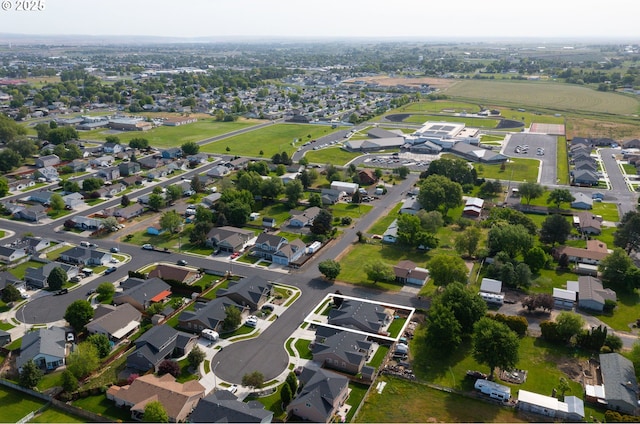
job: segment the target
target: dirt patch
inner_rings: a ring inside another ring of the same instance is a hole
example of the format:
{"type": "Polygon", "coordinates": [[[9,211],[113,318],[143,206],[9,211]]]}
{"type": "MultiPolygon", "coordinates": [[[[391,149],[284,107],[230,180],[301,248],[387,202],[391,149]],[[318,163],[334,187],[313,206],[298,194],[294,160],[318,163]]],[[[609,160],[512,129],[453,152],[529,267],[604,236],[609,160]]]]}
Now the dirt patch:
{"type": "Polygon", "coordinates": [[[394,115],[389,115],[385,116],[385,119],[392,122],[402,122],[402,121],[412,115],[408,114],[392,114],[394,115]]]}
{"type": "Polygon", "coordinates": [[[567,375],[568,378],[575,382],[582,383],[583,370],[582,366],[578,360],[570,359],[558,364],[558,369],[567,375]]]}
{"type": "Polygon", "coordinates": [[[369,83],[376,83],[382,86],[389,87],[401,85],[408,86],[419,86],[427,84],[431,87],[441,89],[445,89],[456,83],[456,80],[451,79],[424,77],[416,78],[394,78],[387,76],[374,76],[370,77],[360,77],[344,81],[350,83],[358,82],[359,81],[369,83]]]}

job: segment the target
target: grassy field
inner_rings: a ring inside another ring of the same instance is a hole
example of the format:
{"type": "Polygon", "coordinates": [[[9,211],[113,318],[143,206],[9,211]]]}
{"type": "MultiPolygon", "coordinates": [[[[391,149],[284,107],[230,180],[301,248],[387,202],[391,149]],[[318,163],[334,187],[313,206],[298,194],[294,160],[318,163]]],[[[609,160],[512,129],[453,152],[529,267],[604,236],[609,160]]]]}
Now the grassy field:
{"type": "Polygon", "coordinates": [[[63,411],[59,410],[50,407],[29,421],[31,423],[83,423],[87,421],[83,418],[81,418],[63,411]]]}
{"type": "Polygon", "coordinates": [[[264,152],[262,157],[269,158],[276,153],[285,151],[291,155],[296,149],[293,142],[294,139],[309,140],[328,135],[337,130],[325,125],[285,124],[276,124],[257,131],[239,135],[217,142],[206,144],[199,150],[203,152],[225,154],[240,154],[244,156],[260,157],[260,151],[264,152]]]}
{"type": "Polygon", "coordinates": [[[152,146],[162,148],[179,146],[188,141],[198,141],[217,136],[251,126],[259,123],[258,121],[242,120],[234,122],[219,122],[212,118],[205,118],[193,123],[176,127],[164,126],[157,127],[143,133],[137,132],[121,132],[116,134],[112,134],[109,130],[102,129],[87,131],[81,131],[79,134],[81,139],[96,140],[103,140],[109,135],[117,135],[123,144],[127,144],[133,138],[146,138],[152,146]]]}
{"type": "Polygon", "coordinates": [[[1,420],[3,422],[16,422],[24,417],[31,412],[37,410],[45,404],[45,402],[22,393],[0,385],[0,405],[2,405],[1,420]]]}
{"type": "Polygon", "coordinates": [[[131,415],[127,410],[116,407],[114,402],[107,399],[105,394],[101,394],[97,395],[76,399],[72,404],[77,407],[90,411],[116,421],[131,422],[131,415]]]}
{"type": "Polygon", "coordinates": [[[444,115],[440,116],[428,115],[412,115],[402,121],[406,123],[419,123],[421,124],[427,121],[461,122],[465,124],[466,126],[476,128],[483,128],[492,129],[496,127],[499,121],[498,119],[455,116],[448,116],[444,115]]]}
{"type": "Polygon", "coordinates": [[[447,95],[466,99],[473,98],[489,103],[516,103],[524,107],[538,107],[561,111],[580,111],[623,115],[637,113],[639,104],[638,100],[628,96],[607,92],[601,92],[582,86],[566,84],[539,82],[532,82],[477,80],[460,80],[442,92],[447,95]]]}
{"type": "Polygon", "coordinates": [[[402,203],[398,203],[387,215],[381,218],[372,225],[367,231],[371,234],[377,234],[381,235],[385,232],[388,227],[398,216],[398,211],[402,208],[402,203]]]}
{"type": "Polygon", "coordinates": [[[305,158],[311,163],[326,164],[328,163],[339,166],[343,166],[355,158],[363,154],[356,152],[348,152],[339,147],[331,147],[317,150],[310,150],[305,154],[305,158]]]}
{"type": "Polygon", "coordinates": [[[556,150],[557,160],[557,176],[559,184],[569,184],[569,170],[568,155],[567,148],[566,137],[557,137],[557,146],[556,150]]]}
{"type": "Polygon", "coordinates": [[[501,164],[495,164],[490,165],[486,164],[472,163],[478,174],[478,178],[495,179],[517,181],[537,181],[539,169],[539,161],[534,159],[512,158],[506,163],[505,171],[501,170],[501,164]]]}
{"type": "Polygon", "coordinates": [[[406,105],[391,112],[390,114],[396,114],[400,112],[404,113],[407,112],[439,112],[443,111],[459,113],[463,112],[472,113],[481,111],[477,104],[462,102],[442,100],[431,101],[423,100],[423,101],[406,105]]]}
{"type": "Polygon", "coordinates": [[[334,217],[349,217],[353,219],[357,219],[366,214],[373,209],[373,206],[365,204],[342,203],[338,203],[329,207],[334,217]]]}

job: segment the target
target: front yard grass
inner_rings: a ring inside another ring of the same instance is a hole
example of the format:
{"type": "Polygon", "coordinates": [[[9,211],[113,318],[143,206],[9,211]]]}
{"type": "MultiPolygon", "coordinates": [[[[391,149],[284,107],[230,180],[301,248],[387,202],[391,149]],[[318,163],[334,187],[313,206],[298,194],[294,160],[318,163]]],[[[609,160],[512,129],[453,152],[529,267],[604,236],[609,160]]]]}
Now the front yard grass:
{"type": "Polygon", "coordinates": [[[61,410],[51,407],[49,407],[28,422],[33,423],[83,423],[87,421],[85,419],[61,410]]]}
{"type": "Polygon", "coordinates": [[[285,412],[282,408],[281,393],[282,385],[280,385],[275,392],[268,396],[255,398],[250,396],[245,400],[256,400],[262,404],[266,410],[268,410],[274,413],[273,417],[275,421],[283,421],[286,416],[285,412]]]}
{"type": "Polygon", "coordinates": [[[387,215],[381,218],[368,229],[367,232],[373,234],[377,234],[382,235],[393,221],[398,218],[398,211],[402,208],[402,203],[398,203],[387,215]]]}
{"type": "Polygon", "coordinates": [[[298,352],[300,358],[305,359],[312,360],[313,356],[309,346],[310,346],[311,340],[302,339],[298,339],[295,343],[295,348],[298,352]]]}
{"type": "Polygon", "coordinates": [[[334,217],[342,218],[343,217],[349,217],[353,219],[357,219],[371,211],[373,208],[373,206],[365,204],[342,203],[338,203],[330,207],[334,217]]]}
{"type": "Polygon", "coordinates": [[[629,326],[635,322],[636,318],[640,316],[640,297],[635,289],[633,293],[627,293],[620,291],[617,292],[617,306],[612,313],[593,313],[593,315],[615,330],[630,332],[632,328],[629,326]]]}

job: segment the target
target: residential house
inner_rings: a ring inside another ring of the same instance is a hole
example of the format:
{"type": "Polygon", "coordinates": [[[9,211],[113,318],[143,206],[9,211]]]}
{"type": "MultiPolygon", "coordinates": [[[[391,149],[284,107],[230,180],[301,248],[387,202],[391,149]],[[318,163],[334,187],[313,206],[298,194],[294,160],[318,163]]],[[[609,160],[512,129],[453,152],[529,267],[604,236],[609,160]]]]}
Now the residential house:
{"type": "Polygon", "coordinates": [[[105,142],[103,145],[103,152],[107,154],[114,155],[123,152],[125,148],[124,146],[118,143],[109,142],[105,142]]]}
{"type": "Polygon", "coordinates": [[[191,423],[216,423],[220,422],[235,423],[256,423],[267,424],[272,422],[273,416],[273,412],[266,410],[263,404],[256,400],[246,402],[240,401],[230,390],[218,390],[212,392],[207,396],[199,401],[193,412],[187,420],[191,423]]]}
{"type": "Polygon", "coordinates": [[[234,307],[240,309],[242,317],[249,314],[249,308],[239,304],[230,298],[226,297],[219,297],[205,303],[195,302],[195,311],[190,311],[186,310],[181,313],[178,318],[178,326],[184,330],[199,333],[203,330],[208,329],[221,333],[225,330],[223,327],[223,323],[227,316],[226,309],[229,307],[234,307]]]}
{"type": "Polygon", "coordinates": [[[604,399],[608,409],[631,415],[639,415],[640,411],[638,404],[638,386],[633,363],[628,359],[617,353],[599,354],[601,376],[604,389],[604,399]]]}
{"type": "Polygon", "coordinates": [[[126,190],[126,186],[120,183],[116,183],[111,185],[106,185],[95,191],[99,193],[100,197],[107,198],[111,198],[122,192],[126,190]]]}
{"type": "Polygon", "coordinates": [[[337,413],[344,404],[348,397],[348,384],[349,380],[343,376],[327,370],[321,369],[317,369],[305,368],[300,375],[300,379],[302,388],[299,393],[291,402],[287,407],[287,413],[292,414],[303,420],[318,423],[328,423],[332,421],[337,413]]]}
{"type": "Polygon", "coordinates": [[[126,361],[127,367],[144,372],[151,370],[156,371],[160,363],[165,359],[178,358],[187,355],[197,343],[198,336],[179,331],[165,324],[161,325],[155,326],[146,332],[139,338],[135,340],[135,351],[128,355],[126,361]]]}
{"type": "Polygon", "coordinates": [[[328,320],[328,324],[358,330],[365,332],[377,334],[382,334],[384,329],[391,320],[390,314],[381,306],[373,303],[349,299],[344,299],[339,308],[330,309],[328,320]]]}
{"type": "Polygon", "coordinates": [[[291,217],[289,221],[289,226],[300,228],[313,225],[313,220],[317,217],[321,210],[321,208],[315,206],[307,208],[303,211],[295,210],[295,209],[290,211],[291,217]]]}
{"type": "Polygon", "coordinates": [[[60,254],[59,259],[64,262],[77,265],[88,266],[94,265],[97,266],[103,266],[108,265],[113,258],[112,253],[77,246],[65,251],[60,254]]]}
{"type": "Polygon", "coordinates": [[[137,162],[129,161],[127,162],[123,162],[118,165],[119,171],[120,171],[120,175],[124,177],[133,175],[138,173],[141,171],[141,167],[139,163],[137,162]]]}
{"type": "Polygon", "coordinates": [[[399,211],[400,214],[408,214],[415,215],[418,211],[422,209],[422,207],[417,197],[411,197],[404,200],[400,210],[399,211]]]}
{"type": "Polygon", "coordinates": [[[170,170],[167,166],[161,166],[161,167],[150,169],[145,173],[145,177],[150,180],[156,179],[168,177],[167,176],[174,171],[170,170]]]}
{"type": "Polygon", "coordinates": [[[25,190],[31,187],[34,187],[36,183],[33,179],[22,178],[17,180],[11,181],[9,183],[9,190],[12,192],[17,192],[25,190]]]}
{"type": "Polygon", "coordinates": [[[197,280],[200,276],[200,275],[195,269],[159,263],[149,274],[149,278],[159,278],[165,281],[177,281],[184,284],[191,284],[197,280]]]}
{"type": "Polygon", "coordinates": [[[603,288],[602,282],[597,278],[590,276],[580,276],[578,279],[578,285],[579,289],[578,296],[578,307],[591,310],[602,312],[607,300],[617,301],[616,293],[612,290],[603,288]]]}
{"type": "Polygon", "coordinates": [[[173,147],[162,150],[161,151],[161,155],[163,159],[176,159],[182,157],[182,150],[178,147],[173,147]]]}
{"type": "Polygon", "coordinates": [[[93,319],[86,325],[87,331],[91,334],[102,334],[108,337],[109,340],[117,344],[137,331],[140,327],[142,317],[142,313],[127,303],[118,306],[108,305],[99,305],[95,311],[93,319]]]}
{"type": "Polygon", "coordinates": [[[375,171],[369,168],[365,168],[365,169],[359,171],[358,174],[359,180],[361,184],[366,185],[370,185],[375,183],[378,181],[378,177],[376,176],[375,171]]]}
{"type": "Polygon", "coordinates": [[[47,288],[48,284],[47,280],[50,273],[54,268],[58,267],[65,271],[69,279],[70,279],[78,275],[80,271],[77,266],[67,264],[59,262],[49,262],[38,268],[30,267],[25,270],[25,277],[24,277],[27,287],[47,288]]]}
{"type": "Polygon", "coordinates": [[[50,247],[51,245],[51,240],[49,239],[38,237],[25,236],[20,240],[16,242],[16,247],[22,247],[26,249],[26,251],[33,254],[34,253],[39,252],[50,247]]]}
{"type": "Polygon", "coordinates": [[[265,217],[262,218],[262,226],[266,228],[276,228],[276,222],[275,218],[265,216],[265,217]]]}
{"type": "MultiPolygon", "coordinates": [[[[139,176],[129,176],[122,179],[122,184],[129,188],[130,187],[140,186],[144,183],[144,179],[143,177],[138,175],[139,176]]],[[[122,169],[121,172],[122,174],[122,169]]]]}
{"type": "Polygon", "coordinates": [[[35,159],[35,164],[37,168],[51,167],[55,167],[55,166],[60,164],[61,160],[60,159],[57,155],[53,154],[44,156],[35,159]]]}
{"type": "Polygon", "coordinates": [[[581,159],[581,160],[575,162],[574,166],[574,170],[578,171],[587,170],[596,173],[598,169],[597,165],[593,159],[589,160],[585,159],[581,159]]]}
{"type": "Polygon", "coordinates": [[[229,226],[224,226],[222,227],[216,227],[209,231],[207,235],[207,240],[206,245],[215,248],[220,249],[220,251],[230,253],[240,251],[254,238],[255,234],[253,231],[229,226]]]}
{"type": "Polygon", "coordinates": [[[34,176],[38,178],[43,178],[48,182],[56,182],[60,180],[59,175],[59,174],[56,168],[48,166],[49,167],[45,167],[41,168],[34,172],[34,176]]]}
{"type": "Polygon", "coordinates": [[[589,196],[583,193],[578,192],[573,194],[575,199],[571,204],[572,209],[573,208],[580,209],[592,209],[593,205],[593,199],[589,196]]]}
{"type": "Polygon", "coordinates": [[[198,154],[192,155],[187,156],[187,161],[191,164],[203,164],[208,162],[209,156],[208,154],[203,152],[199,152],[198,154]]]}
{"type": "Polygon", "coordinates": [[[573,184],[581,186],[594,186],[598,185],[599,177],[595,172],[587,170],[579,170],[574,172],[573,173],[573,184]]]}
{"type": "Polygon", "coordinates": [[[289,266],[295,262],[305,253],[306,245],[301,239],[295,239],[289,243],[285,244],[273,254],[271,259],[273,263],[285,266],[289,266]]]}
{"type": "Polygon", "coordinates": [[[389,226],[385,231],[382,237],[382,241],[386,243],[396,243],[397,239],[398,225],[397,219],[394,219],[389,226]]]}
{"type": "Polygon", "coordinates": [[[127,219],[131,219],[141,215],[144,211],[144,207],[139,203],[135,203],[123,208],[116,208],[113,212],[113,216],[122,218],[127,219]]]}
{"type": "Polygon", "coordinates": [[[127,302],[140,311],[143,311],[153,303],[163,302],[171,295],[171,287],[161,279],[157,278],[150,278],[146,280],[131,277],[119,285],[123,288],[123,292],[114,294],[113,302],[116,306],[127,302]]]}
{"type": "Polygon", "coordinates": [[[105,168],[107,167],[111,167],[115,161],[114,157],[110,155],[107,155],[95,158],[94,158],[89,161],[89,164],[94,167],[101,167],[105,168]]]}
{"type": "Polygon", "coordinates": [[[65,364],[66,354],[66,337],[65,330],[60,327],[52,327],[50,328],[41,328],[26,333],[22,338],[20,350],[20,354],[17,358],[16,363],[18,369],[21,370],[24,364],[32,359],[38,367],[45,370],[53,370],[65,364]]]}
{"type": "Polygon", "coordinates": [[[246,168],[250,161],[250,159],[245,157],[240,157],[232,160],[229,163],[230,168],[234,170],[238,170],[246,168]]]}
{"type": "Polygon", "coordinates": [[[584,408],[584,404],[582,400],[575,396],[565,396],[564,401],[560,401],[558,398],[535,393],[520,389],[518,392],[518,400],[517,405],[519,410],[532,413],[543,415],[563,422],[568,421],[572,421],[583,422],[585,415],[584,408]]]}
{"type": "Polygon", "coordinates": [[[321,194],[322,204],[325,205],[331,205],[337,203],[340,199],[342,195],[342,191],[338,190],[324,188],[322,189],[321,190],[321,194]]]}
{"type": "Polygon", "coordinates": [[[0,262],[7,264],[17,261],[28,256],[28,253],[25,248],[10,246],[0,246],[0,262]]]}
{"type": "Polygon", "coordinates": [[[55,193],[51,191],[47,190],[39,190],[41,191],[36,191],[32,192],[29,196],[29,201],[38,203],[47,206],[50,204],[51,198],[55,193]]]}
{"type": "Polygon", "coordinates": [[[236,282],[230,282],[226,289],[219,289],[216,294],[217,298],[229,298],[238,304],[249,308],[254,311],[260,309],[265,302],[271,297],[273,288],[272,284],[260,276],[256,275],[250,277],[246,277],[236,282]]]}
{"type": "Polygon", "coordinates": [[[110,166],[112,167],[108,167],[101,169],[97,172],[97,176],[105,180],[106,181],[114,181],[120,178],[121,175],[119,166],[110,166]]]}
{"type": "Polygon", "coordinates": [[[14,275],[9,271],[0,271],[0,294],[7,286],[12,285],[20,290],[25,288],[25,282],[14,275]]]}
{"type": "Polygon", "coordinates": [[[607,247],[606,243],[593,239],[586,241],[587,247],[585,248],[580,248],[569,246],[560,246],[552,250],[552,254],[556,260],[559,260],[562,255],[566,254],[569,262],[577,264],[580,263],[584,263],[594,265],[599,265],[602,260],[609,255],[609,250],[607,247]]]}
{"type": "Polygon", "coordinates": [[[593,214],[589,212],[580,212],[575,214],[573,218],[574,227],[579,230],[583,234],[587,234],[598,235],[601,233],[601,229],[602,217],[593,214]]]}
{"type": "Polygon", "coordinates": [[[640,148],[640,139],[636,139],[638,138],[634,139],[628,140],[622,143],[622,147],[625,149],[640,148]]]}
{"type": "Polygon", "coordinates": [[[402,284],[406,284],[422,286],[426,283],[429,277],[429,271],[425,268],[419,267],[413,262],[409,260],[403,260],[393,267],[395,278],[395,280],[402,284]]]}
{"type": "Polygon", "coordinates": [[[222,195],[221,194],[222,193],[217,193],[213,193],[206,196],[201,199],[201,203],[206,207],[212,208],[220,199],[222,195]]]}
{"type": "Polygon", "coordinates": [[[85,204],[83,194],[75,192],[71,193],[61,196],[65,204],[65,208],[73,210],[85,204]]]}
{"type": "Polygon", "coordinates": [[[318,327],[316,334],[316,340],[312,348],[313,360],[319,363],[324,367],[333,369],[355,375],[361,371],[371,353],[372,345],[367,336],[347,331],[342,331],[324,327],[318,327]]]}
{"type": "Polygon", "coordinates": [[[89,166],[89,162],[87,160],[81,159],[76,159],[66,164],[66,166],[70,167],[73,172],[82,172],[86,171],[89,166]]]}
{"type": "Polygon", "coordinates": [[[272,261],[273,255],[285,245],[288,244],[288,240],[281,236],[264,232],[259,234],[252,249],[253,255],[263,258],[267,260],[272,261]]]}
{"type": "Polygon", "coordinates": [[[180,384],[170,373],[159,376],[148,374],[137,378],[129,385],[122,386],[112,385],[107,391],[106,395],[107,399],[114,401],[117,407],[130,407],[132,419],[139,421],[143,419],[145,407],[148,403],[156,401],[161,403],[167,414],[169,422],[184,422],[206,392],[206,388],[196,380],[191,380],[180,384]]]}
{"type": "Polygon", "coordinates": [[[137,162],[138,162],[142,169],[151,169],[160,167],[164,165],[164,162],[161,160],[151,156],[147,156],[145,157],[139,158],[137,162]]]}
{"type": "Polygon", "coordinates": [[[229,174],[231,170],[227,167],[222,165],[218,165],[211,168],[206,174],[207,176],[215,178],[221,178],[229,174]]]}
{"type": "Polygon", "coordinates": [[[25,220],[33,222],[38,222],[43,219],[47,218],[46,210],[44,206],[40,205],[33,205],[26,207],[20,206],[13,214],[13,216],[19,219],[25,220]]]}
{"type": "Polygon", "coordinates": [[[466,199],[464,208],[463,209],[463,215],[466,215],[468,217],[478,218],[481,214],[484,204],[484,200],[479,198],[471,197],[466,199]]]}

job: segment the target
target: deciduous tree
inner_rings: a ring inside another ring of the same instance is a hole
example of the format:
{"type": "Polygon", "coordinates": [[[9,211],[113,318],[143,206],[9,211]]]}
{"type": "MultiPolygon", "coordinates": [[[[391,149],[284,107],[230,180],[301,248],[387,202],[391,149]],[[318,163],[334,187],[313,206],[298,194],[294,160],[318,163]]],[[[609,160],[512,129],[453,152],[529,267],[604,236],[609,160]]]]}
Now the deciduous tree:
{"type": "Polygon", "coordinates": [[[157,401],[151,401],[145,405],[142,420],[143,422],[154,423],[168,423],[169,419],[168,415],[164,407],[161,402],[157,401]]]}
{"type": "Polygon", "coordinates": [[[473,349],[473,357],[477,362],[485,364],[490,367],[490,379],[493,379],[494,372],[496,367],[503,369],[513,369],[519,360],[519,340],[517,334],[511,330],[504,324],[489,318],[482,318],[474,325],[474,329],[472,337],[473,349]]]}
{"type": "Polygon", "coordinates": [[[57,266],[52,269],[47,278],[47,283],[50,289],[55,290],[60,290],[67,281],[68,277],[67,273],[61,267],[57,266]]]}
{"type": "Polygon", "coordinates": [[[240,326],[241,322],[241,311],[236,307],[231,305],[225,308],[225,313],[226,315],[221,327],[226,331],[230,331],[234,330],[240,326]]]}
{"type": "Polygon", "coordinates": [[[545,219],[542,224],[540,232],[540,240],[542,243],[554,245],[557,243],[562,244],[565,242],[572,230],[572,226],[571,225],[564,216],[557,214],[553,214],[545,219]]]}
{"type": "Polygon", "coordinates": [[[264,376],[261,372],[257,371],[253,371],[253,372],[246,374],[242,378],[242,385],[254,389],[260,388],[264,382],[264,376]]]}
{"type": "Polygon", "coordinates": [[[172,234],[178,233],[182,225],[183,221],[181,216],[173,209],[163,213],[160,218],[160,227],[165,230],[172,234]]]}
{"type": "Polygon", "coordinates": [[[540,184],[533,182],[524,182],[518,186],[518,190],[521,197],[525,200],[527,205],[529,205],[531,201],[542,196],[544,193],[544,188],[540,184]]]}
{"type": "Polygon", "coordinates": [[[31,389],[35,388],[40,381],[44,375],[43,371],[36,365],[33,359],[29,359],[22,367],[20,372],[18,381],[21,386],[31,389]]]}
{"type": "Polygon", "coordinates": [[[318,264],[318,270],[323,274],[326,279],[331,280],[335,280],[339,274],[341,270],[340,264],[336,261],[331,259],[326,260],[322,261],[318,264]]]}
{"type": "Polygon", "coordinates": [[[435,256],[429,261],[428,266],[430,277],[435,285],[445,286],[453,282],[459,282],[466,283],[468,277],[469,271],[464,261],[460,257],[440,254],[435,256]]]}
{"type": "Polygon", "coordinates": [[[393,270],[390,266],[379,260],[375,261],[367,262],[364,266],[365,273],[367,274],[368,279],[373,281],[374,284],[380,281],[385,282],[394,280],[394,275],[393,270]]]}
{"type": "Polygon", "coordinates": [[[575,199],[574,197],[568,189],[564,189],[556,188],[549,193],[547,200],[547,204],[554,204],[558,210],[563,203],[569,203],[574,201],[575,199]]]}
{"type": "Polygon", "coordinates": [[[89,321],[93,318],[94,314],[94,310],[89,302],[85,300],[81,299],[73,302],[68,306],[65,313],[64,318],[77,332],[80,332],[89,321]]]}

